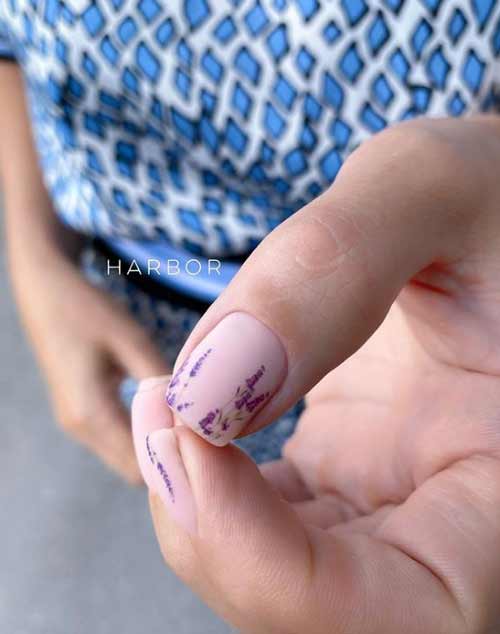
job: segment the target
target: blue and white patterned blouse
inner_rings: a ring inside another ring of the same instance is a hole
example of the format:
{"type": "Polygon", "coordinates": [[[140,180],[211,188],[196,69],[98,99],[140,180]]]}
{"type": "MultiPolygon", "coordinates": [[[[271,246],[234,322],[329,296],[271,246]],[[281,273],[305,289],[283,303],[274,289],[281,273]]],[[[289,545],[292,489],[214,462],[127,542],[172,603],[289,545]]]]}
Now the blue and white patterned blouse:
{"type": "Polygon", "coordinates": [[[430,116],[457,115],[494,108],[500,46],[500,2],[489,0],[0,0],[0,53],[15,57],[23,70],[44,177],[56,209],[71,226],[94,235],[163,241],[209,255],[246,253],[283,219],[319,194],[332,182],[346,156],[366,137],[396,121],[422,114],[430,116]]]}

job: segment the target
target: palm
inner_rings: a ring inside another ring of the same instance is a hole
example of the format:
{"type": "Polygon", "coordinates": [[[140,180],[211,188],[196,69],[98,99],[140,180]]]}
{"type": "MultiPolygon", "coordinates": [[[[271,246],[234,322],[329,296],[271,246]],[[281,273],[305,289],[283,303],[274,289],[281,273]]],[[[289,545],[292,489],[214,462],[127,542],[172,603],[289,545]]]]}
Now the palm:
{"type": "MultiPolygon", "coordinates": [[[[439,471],[460,460],[491,450],[495,408],[484,408],[496,390],[500,398],[500,381],[487,375],[472,373],[437,361],[420,344],[399,307],[395,306],[382,326],[360,351],[323,379],[309,394],[307,407],[295,435],[286,448],[286,457],[292,463],[316,500],[299,503],[306,513],[313,513],[323,526],[336,524],[339,517],[345,517],[345,512],[357,516],[386,516],[379,511],[391,509],[405,501],[416,488],[439,471]]],[[[356,524],[373,526],[373,521],[356,524]]]]}
{"type": "MultiPolygon", "coordinates": [[[[326,529],[334,536],[362,533],[399,549],[424,564],[424,576],[431,572],[435,580],[442,576],[458,580],[451,590],[455,597],[467,591],[468,585],[477,586],[498,563],[496,554],[500,519],[497,509],[500,502],[500,424],[500,378],[491,373],[463,368],[472,354],[468,348],[467,327],[462,328],[464,340],[450,340],[442,347],[433,343],[438,335],[433,320],[443,308],[439,304],[426,313],[425,323],[418,315],[425,296],[415,297],[412,290],[400,305],[394,305],[384,323],[370,340],[353,356],[323,379],[308,395],[308,404],[294,436],[285,448],[286,463],[265,468],[304,522],[326,529]],[[478,535],[477,521],[490,524],[484,535],[478,535]],[[494,525],[484,518],[492,513],[499,521],[494,525]]],[[[475,341],[476,347],[486,346],[492,331],[482,330],[483,341],[475,341]]],[[[468,321],[457,311],[454,324],[463,324],[468,321]]]]}

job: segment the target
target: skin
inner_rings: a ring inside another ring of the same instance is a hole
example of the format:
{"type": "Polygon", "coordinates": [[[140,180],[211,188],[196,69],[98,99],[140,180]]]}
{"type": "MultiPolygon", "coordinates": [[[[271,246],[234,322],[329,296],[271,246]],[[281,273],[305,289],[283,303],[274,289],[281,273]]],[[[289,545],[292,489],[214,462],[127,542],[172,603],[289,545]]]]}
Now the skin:
{"type": "MultiPolygon", "coordinates": [[[[249,434],[273,420],[306,392],[308,405],[280,461],[258,468],[235,446],[215,448],[181,424],[173,427],[196,505],[198,533],[192,536],[176,524],[153,491],[150,505],[165,562],[229,623],[248,634],[442,634],[485,634],[499,631],[500,523],[500,186],[496,167],[500,161],[500,122],[487,116],[460,120],[420,120],[398,126],[373,138],[349,157],[331,189],[276,229],[257,249],[228,288],[198,324],[180,355],[178,363],[224,315],[239,309],[254,315],[274,330],[287,350],[290,371],[280,391],[245,430],[249,434]]],[[[154,427],[164,390],[151,390],[149,410],[143,401],[141,415],[154,427]]]]}
{"type": "Polygon", "coordinates": [[[47,383],[56,418],[64,430],[95,453],[110,467],[131,483],[142,483],[132,443],[129,415],[119,401],[117,387],[125,374],[138,379],[167,371],[167,367],[145,331],[113,300],[85,281],[75,262],[80,244],[75,234],[64,228],[57,219],[42,181],[32,140],[24,99],[21,74],[16,64],[0,61],[0,172],[4,201],[8,259],[13,289],[21,316],[47,383]]]}
{"type": "MultiPolygon", "coordinates": [[[[246,309],[273,328],[286,346],[290,371],[283,388],[247,429],[248,434],[271,421],[307,391],[308,405],[296,433],[286,446],[283,460],[258,469],[237,447],[214,448],[182,426],[174,428],[197,508],[198,536],[189,535],[173,522],[155,494],[150,497],[154,520],[165,561],[213,607],[243,632],[254,633],[479,633],[496,632],[500,624],[497,589],[500,580],[499,343],[500,229],[497,166],[500,155],[498,120],[484,117],[465,121],[417,121],[380,134],[351,156],[330,190],[273,232],[255,252],[231,286],[201,320],[181,355],[185,355],[227,312],[246,309]]],[[[34,157],[17,68],[0,65],[0,167],[6,204],[8,247],[14,290],[63,425],[130,479],[138,479],[126,421],[113,406],[115,377],[126,368],[138,377],[165,371],[144,334],[107,299],[84,283],[72,263],[67,234],[56,224],[34,157]],[[67,306],[68,287],[72,293],[72,306],[67,306]]],[[[152,398],[150,408],[141,408],[153,428],[163,401],[152,398]]],[[[163,400],[163,389],[153,389],[150,395],[163,400]]]]}

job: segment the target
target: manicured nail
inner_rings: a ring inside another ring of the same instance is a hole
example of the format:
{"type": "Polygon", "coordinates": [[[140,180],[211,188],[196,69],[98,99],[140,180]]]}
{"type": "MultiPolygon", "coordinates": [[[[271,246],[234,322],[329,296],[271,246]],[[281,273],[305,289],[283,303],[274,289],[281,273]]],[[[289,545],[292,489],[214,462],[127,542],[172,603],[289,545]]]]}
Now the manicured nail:
{"type": "Polygon", "coordinates": [[[137,393],[141,393],[153,390],[159,387],[169,383],[171,379],[171,373],[166,375],[158,376],[154,376],[143,379],[138,383],[137,389],[137,393]]]}
{"type": "Polygon", "coordinates": [[[152,488],[160,497],[171,516],[176,522],[191,534],[197,534],[196,509],[194,499],[184,465],[179,450],[175,429],[163,429],[152,433],[146,437],[145,443],[150,462],[155,471],[155,475],[152,488]]]}
{"type": "Polygon", "coordinates": [[[286,374],[287,362],[285,350],[276,335],[260,321],[246,313],[236,312],[228,315],[209,333],[175,372],[167,390],[167,402],[175,415],[202,437],[215,445],[223,446],[235,438],[257,413],[270,399],[279,387],[286,374]]]}
{"type": "Polygon", "coordinates": [[[145,447],[145,440],[148,435],[157,430],[174,426],[171,410],[165,406],[164,397],[164,391],[171,377],[169,376],[163,377],[156,377],[142,380],[133,399],[131,408],[132,432],[137,461],[143,478],[147,486],[151,487],[154,480],[154,472],[145,447]]]}

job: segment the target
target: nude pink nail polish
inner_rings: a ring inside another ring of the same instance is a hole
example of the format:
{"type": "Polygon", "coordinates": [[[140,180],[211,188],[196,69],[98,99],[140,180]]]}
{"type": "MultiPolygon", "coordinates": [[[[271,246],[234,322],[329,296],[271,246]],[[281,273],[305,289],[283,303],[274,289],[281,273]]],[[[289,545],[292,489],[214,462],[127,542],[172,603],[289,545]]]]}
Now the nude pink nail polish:
{"type": "Polygon", "coordinates": [[[223,446],[235,438],[264,405],[268,402],[284,380],[287,367],[286,353],[277,336],[263,323],[247,313],[237,312],[228,315],[200,342],[174,374],[167,390],[167,402],[175,415],[202,437],[217,446],[223,446]]]}
{"type": "Polygon", "coordinates": [[[175,430],[172,428],[155,431],[145,438],[146,450],[155,473],[151,488],[158,494],[173,519],[181,526],[191,534],[196,534],[197,530],[196,511],[195,503],[185,468],[180,454],[175,430]]]}
{"type": "Polygon", "coordinates": [[[154,431],[164,428],[173,427],[173,417],[171,412],[165,405],[163,397],[164,391],[171,377],[156,377],[141,381],[133,400],[131,413],[133,441],[137,459],[142,476],[147,486],[151,487],[154,475],[154,471],[147,453],[145,445],[145,438],[154,431]]]}

